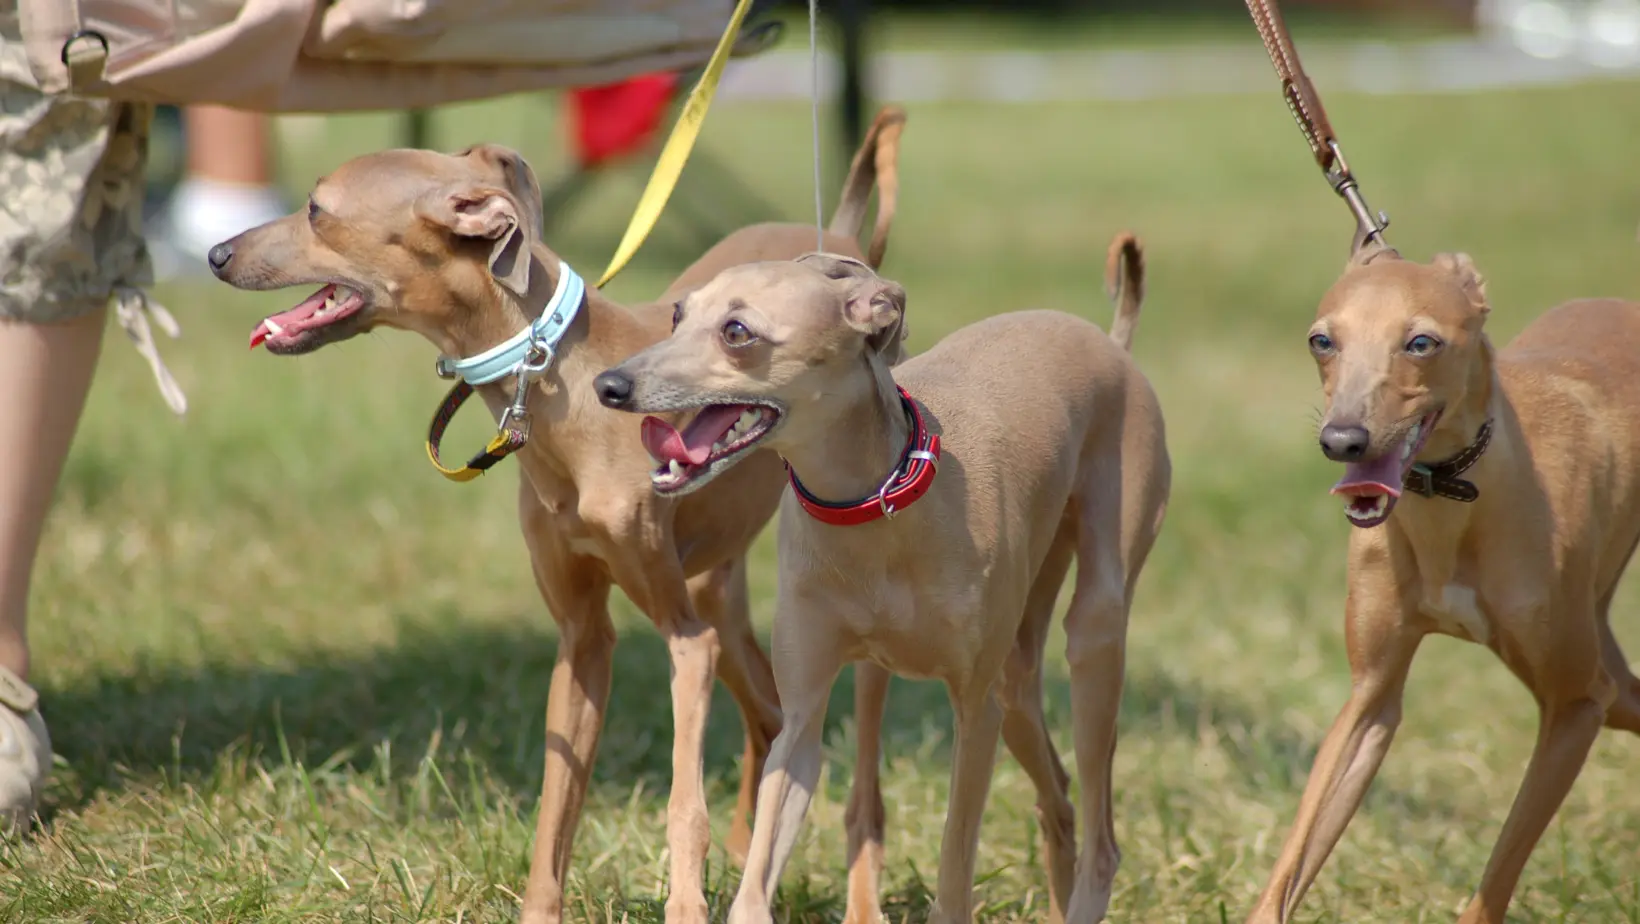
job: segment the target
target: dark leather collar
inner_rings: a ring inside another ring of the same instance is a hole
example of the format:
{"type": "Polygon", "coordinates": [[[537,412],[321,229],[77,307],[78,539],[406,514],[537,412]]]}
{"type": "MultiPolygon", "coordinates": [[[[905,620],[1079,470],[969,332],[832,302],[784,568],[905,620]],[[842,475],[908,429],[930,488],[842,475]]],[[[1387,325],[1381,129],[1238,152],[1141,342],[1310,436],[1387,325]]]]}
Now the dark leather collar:
{"type": "Polygon", "coordinates": [[[1416,462],[1404,477],[1405,490],[1427,497],[1439,496],[1464,503],[1474,502],[1479,497],[1479,490],[1472,482],[1457,477],[1477,463],[1488,447],[1492,431],[1492,420],[1488,419],[1480,428],[1474,440],[1455,456],[1441,462],[1427,465],[1416,462]]]}
{"type": "Polygon", "coordinates": [[[821,500],[804,488],[794,470],[786,463],[789,480],[798,501],[807,514],[824,523],[839,526],[852,526],[892,517],[924,495],[934,480],[941,452],[939,436],[929,432],[915,402],[904,389],[896,387],[911,428],[907,444],[893,470],[876,493],[855,501],[836,503],[821,500]]]}

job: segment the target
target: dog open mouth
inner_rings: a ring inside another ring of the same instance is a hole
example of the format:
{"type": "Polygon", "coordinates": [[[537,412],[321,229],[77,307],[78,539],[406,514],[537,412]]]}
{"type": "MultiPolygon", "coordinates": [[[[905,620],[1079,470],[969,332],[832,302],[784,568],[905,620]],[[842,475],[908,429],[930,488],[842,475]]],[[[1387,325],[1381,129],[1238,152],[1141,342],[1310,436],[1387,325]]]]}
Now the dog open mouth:
{"type": "Polygon", "coordinates": [[[1370,460],[1347,463],[1344,475],[1329,492],[1346,498],[1345,512],[1352,525],[1363,528],[1375,527],[1386,521],[1402,493],[1405,479],[1442,413],[1438,409],[1424,416],[1408,430],[1398,447],[1370,460]]]}
{"type": "Polygon", "coordinates": [[[658,466],[650,475],[653,489],[662,495],[678,494],[686,489],[702,485],[714,475],[772,431],[780,416],[775,408],[762,405],[730,403],[703,406],[681,431],[655,416],[646,416],[642,423],[641,437],[646,450],[658,466]]]}
{"type": "Polygon", "coordinates": [[[357,313],[366,305],[363,295],[345,285],[329,284],[292,309],[270,316],[262,321],[253,331],[250,338],[250,349],[266,344],[270,352],[282,354],[298,353],[321,345],[321,339],[312,333],[333,325],[357,313]]]}

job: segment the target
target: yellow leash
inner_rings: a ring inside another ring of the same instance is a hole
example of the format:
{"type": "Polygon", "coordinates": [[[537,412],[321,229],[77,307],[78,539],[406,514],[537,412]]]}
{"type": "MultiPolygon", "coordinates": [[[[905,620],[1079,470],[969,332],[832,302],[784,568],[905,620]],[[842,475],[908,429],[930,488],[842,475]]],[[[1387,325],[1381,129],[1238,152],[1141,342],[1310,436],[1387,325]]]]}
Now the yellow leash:
{"type": "MultiPolygon", "coordinates": [[[[614,256],[596,286],[603,287],[623,269],[654,227],[679,178],[698,136],[751,1],[738,0],[724,33],[690,95],[666,143],[614,256]]],[[[491,442],[459,468],[448,467],[441,462],[439,446],[447,426],[464,402],[474,393],[471,384],[458,381],[440,405],[431,422],[426,443],[427,456],[438,471],[451,481],[464,482],[477,478],[503,459],[522,448],[528,437],[528,420],[524,405],[527,383],[521,381],[516,403],[491,442]]]]}
{"type": "Polygon", "coordinates": [[[626,265],[653,229],[676,184],[697,139],[744,18],[752,0],[739,0],[728,25],[705,69],[690,95],[660,155],[654,170],[614,256],[595,286],[601,288],[614,278],[626,265]]]}

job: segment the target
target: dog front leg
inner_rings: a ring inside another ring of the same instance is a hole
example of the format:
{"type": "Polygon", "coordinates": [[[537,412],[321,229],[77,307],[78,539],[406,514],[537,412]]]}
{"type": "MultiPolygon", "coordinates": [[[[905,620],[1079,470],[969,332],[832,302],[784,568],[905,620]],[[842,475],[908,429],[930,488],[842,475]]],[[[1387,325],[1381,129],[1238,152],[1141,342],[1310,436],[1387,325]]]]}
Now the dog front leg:
{"type": "Polygon", "coordinates": [[[953,762],[946,820],[941,843],[939,871],[935,902],[929,918],[930,924],[969,924],[972,920],[972,896],[980,825],[994,769],[1003,709],[990,689],[992,683],[984,683],[982,694],[975,696],[971,691],[952,689],[952,701],[956,722],[953,762]]]}
{"type": "MultiPolygon", "coordinates": [[[[771,653],[783,714],[783,727],[772,745],[758,793],[753,834],[740,887],[730,910],[728,924],[773,924],[771,901],[797,839],[821,772],[823,723],[829,692],[844,661],[835,640],[821,633],[821,628],[830,624],[833,615],[792,610],[776,615],[771,653]]],[[[782,598],[792,596],[782,587],[782,598]]]]}
{"type": "Polygon", "coordinates": [[[670,860],[670,893],[665,907],[667,924],[707,924],[708,914],[702,883],[704,862],[711,842],[704,788],[704,737],[720,649],[718,632],[688,611],[663,626],[671,662],[674,738],[672,758],[672,779],[668,805],[667,831],[670,860]]]}
{"type": "Polygon", "coordinates": [[[722,651],[719,661],[719,675],[739,706],[745,730],[745,745],[741,765],[741,779],[735,812],[725,846],[731,858],[743,866],[750,839],[757,789],[772,742],[781,728],[781,714],[771,666],[751,628],[745,558],[741,557],[716,569],[694,576],[688,584],[694,611],[718,630],[722,651]]]}
{"type": "Polygon", "coordinates": [[[564,895],[575,833],[594,763],[609,695],[615,633],[607,608],[610,582],[594,561],[552,557],[546,539],[537,540],[530,530],[531,512],[525,512],[524,521],[536,583],[559,628],[560,638],[547,701],[545,762],[531,866],[523,900],[522,924],[557,924],[561,921],[564,895]]]}
{"type": "Polygon", "coordinates": [[[1508,621],[1523,626],[1556,626],[1553,638],[1533,639],[1528,655],[1532,663],[1523,670],[1518,662],[1510,664],[1527,680],[1540,704],[1539,735],[1519,790],[1492,852],[1479,888],[1460,918],[1460,924],[1501,924],[1526,862],[1575,781],[1617,695],[1617,688],[1601,661],[1601,641],[1595,628],[1595,613],[1576,620],[1558,619],[1537,613],[1508,621]]]}
{"type": "Polygon", "coordinates": [[[884,862],[883,846],[885,811],[880,785],[881,741],[882,726],[891,674],[873,662],[857,661],[854,667],[857,752],[849,802],[845,818],[848,837],[848,891],[844,924],[878,924],[882,917],[880,906],[880,880],[884,862]]]}
{"type": "Polygon", "coordinates": [[[1292,829],[1257,905],[1247,920],[1251,924],[1284,924],[1289,920],[1357,809],[1390,747],[1401,718],[1405,681],[1424,632],[1409,625],[1390,585],[1371,595],[1351,590],[1346,609],[1346,638],[1352,675],[1352,693],[1319,748],[1292,829]]]}

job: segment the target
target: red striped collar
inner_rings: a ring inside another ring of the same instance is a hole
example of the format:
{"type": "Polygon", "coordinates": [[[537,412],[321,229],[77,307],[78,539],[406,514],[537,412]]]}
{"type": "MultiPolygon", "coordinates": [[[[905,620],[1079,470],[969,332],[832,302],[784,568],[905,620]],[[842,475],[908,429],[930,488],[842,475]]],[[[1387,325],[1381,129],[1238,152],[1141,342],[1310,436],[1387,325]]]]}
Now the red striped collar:
{"type": "Polygon", "coordinates": [[[892,472],[875,493],[855,501],[836,503],[821,500],[804,488],[790,464],[786,463],[790,484],[801,506],[811,517],[829,525],[854,526],[893,516],[922,497],[933,483],[941,453],[939,435],[929,433],[917,404],[904,389],[896,386],[901,402],[912,428],[905,449],[892,472]]]}

